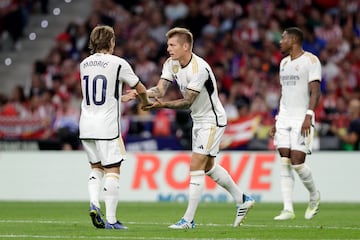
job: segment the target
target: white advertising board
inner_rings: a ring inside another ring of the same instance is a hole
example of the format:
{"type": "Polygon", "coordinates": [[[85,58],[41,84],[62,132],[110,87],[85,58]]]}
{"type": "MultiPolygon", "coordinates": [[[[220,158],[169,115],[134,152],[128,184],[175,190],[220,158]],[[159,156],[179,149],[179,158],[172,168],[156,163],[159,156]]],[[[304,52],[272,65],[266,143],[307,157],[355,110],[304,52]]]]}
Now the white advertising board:
{"type": "MultiPolygon", "coordinates": [[[[17,152],[0,152],[0,164],[1,168],[0,181],[0,200],[9,200],[58,201],[83,201],[88,199],[87,190],[87,181],[89,169],[85,153],[81,151],[64,152],[60,151],[21,151],[17,152]]],[[[161,151],[157,152],[128,152],[127,160],[122,164],[120,182],[121,188],[120,201],[186,201],[189,177],[188,170],[188,164],[191,156],[191,152],[169,151],[161,151]]],[[[218,163],[225,167],[236,182],[244,191],[249,193],[260,202],[281,202],[279,177],[280,163],[277,152],[247,152],[229,151],[220,153],[217,159],[218,163]]],[[[311,167],[316,184],[321,192],[322,201],[341,202],[360,202],[360,192],[357,185],[360,181],[360,154],[356,152],[316,152],[307,158],[307,164],[311,167]]],[[[207,178],[205,191],[203,195],[203,201],[232,201],[231,196],[209,178],[207,178]]],[[[308,194],[295,173],[295,179],[294,202],[308,202],[308,194]]]]}

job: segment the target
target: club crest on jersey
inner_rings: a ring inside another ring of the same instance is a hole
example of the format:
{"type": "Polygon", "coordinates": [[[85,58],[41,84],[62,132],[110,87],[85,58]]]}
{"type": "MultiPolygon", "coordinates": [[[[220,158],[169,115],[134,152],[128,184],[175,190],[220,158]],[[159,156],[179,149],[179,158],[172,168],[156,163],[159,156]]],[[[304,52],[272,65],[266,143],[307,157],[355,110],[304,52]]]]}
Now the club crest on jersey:
{"type": "Polygon", "coordinates": [[[179,70],[179,65],[173,65],[172,67],[172,71],[176,74],[179,70]]]}

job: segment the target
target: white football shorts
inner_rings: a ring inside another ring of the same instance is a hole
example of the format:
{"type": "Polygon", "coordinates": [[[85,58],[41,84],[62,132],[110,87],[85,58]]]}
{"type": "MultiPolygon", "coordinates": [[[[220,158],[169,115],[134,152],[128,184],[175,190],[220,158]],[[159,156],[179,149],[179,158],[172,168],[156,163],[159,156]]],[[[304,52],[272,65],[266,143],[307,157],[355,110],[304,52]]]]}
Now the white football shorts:
{"type": "Polygon", "coordinates": [[[192,131],[192,151],[200,154],[214,156],[214,157],[218,154],[220,142],[225,130],[225,127],[220,127],[213,125],[215,124],[203,123],[194,123],[192,131]]]}
{"type": "Polygon", "coordinates": [[[279,118],[276,121],[276,132],[274,138],[274,145],[278,148],[286,148],[303,152],[307,154],[312,154],[312,146],[314,134],[314,122],[315,124],[314,116],[312,119],[312,125],[310,129],[310,134],[305,137],[301,135],[301,128],[303,123],[303,119],[293,119],[277,117],[279,118]]]}
{"type": "Polygon", "coordinates": [[[120,163],[126,159],[126,153],[123,141],[121,137],[113,140],[82,140],[83,147],[88,157],[88,161],[93,164],[100,162],[103,167],[115,164],[120,163]]]}

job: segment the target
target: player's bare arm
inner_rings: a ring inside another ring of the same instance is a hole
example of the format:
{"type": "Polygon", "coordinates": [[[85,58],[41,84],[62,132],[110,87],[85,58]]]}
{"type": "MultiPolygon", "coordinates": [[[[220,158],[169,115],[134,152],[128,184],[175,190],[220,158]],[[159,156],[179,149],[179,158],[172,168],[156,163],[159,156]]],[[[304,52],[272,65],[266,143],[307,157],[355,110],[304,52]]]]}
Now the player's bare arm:
{"type": "Polygon", "coordinates": [[[138,95],[142,104],[144,105],[142,106],[147,106],[152,104],[148,97],[147,91],[145,86],[144,86],[140,81],[136,86],[135,88],[138,95]]]}
{"type": "Polygon", "coordinates": [[[317,80],[309,83],[310,95],[309,109],[314,110],[317,106],[320,100],[321,93],[320,86],[320,82],[321,81],[317,80]]]}
{"type": "Polygon", "coordinates": [[[178,109],[186,109],[190,108],[190,107],[195,100],[196,98],[199,94],[199,92],[193,90],[187,89],[185,94],[184,98],[172,101],[165,102],[164,105],[165,108],[178,109]]]}
{"type": "Polygon", "coordinates": [[[180,109],[186,109],[190,108],[190,107],[195,100],[196,98],[199,94],[199,92],[188,89],[185,94],[184,98],[171,101],[163,102],[160,99],[156,98],[155,99],[156,101],[150,106],[143,107],[143,110],[151,110],[161,108],[180,109]]]}
{"type": "Polygon", "coordinates": [[[136,90],[129,90],[128,89],[127,94],[122,95],[121,98],[121,102],[126,102],[136,99],[137,95],[136,90]]]}
{"type": "MultiPolygon", "coordinates": [[[[310,96],[309,105],[308,109],[314,111],[319,102],[321,93],[320,86],[320,81],[316,80],[309,83],[309,94],[310,96]]],[[[310,134],[310,130],[312,123],[312,118],[315,117],[311,114],[306,114],[306,116],[303,123],[301,131],[301,133],[303,136],[307,136],[310,134]]]]}
{"type": "Polygon", "coordinates": [[[150,98],[162,98],[165,94],[167,90],[171,83],[170,81],[164,79],[160,79],[157,85],[147,90],[147,93],[150,98]]]}
{"type": "Polygon", "coordinates": [[[138,82],[138,84],[130,90],[127,90],[126,93],[121,96],[121,101],[123,102],[127,102],[136,99],[137,96],[139,96],[140,100],[140,102],[141,100],[143,105],[150,105],[151,103],[152,102],[148,99],[149,97],[147,94],[147,90],[145,86],[141,83],[143,82],[138,82]],[[141,93],[141,97],[140,95],[141,93]]]}

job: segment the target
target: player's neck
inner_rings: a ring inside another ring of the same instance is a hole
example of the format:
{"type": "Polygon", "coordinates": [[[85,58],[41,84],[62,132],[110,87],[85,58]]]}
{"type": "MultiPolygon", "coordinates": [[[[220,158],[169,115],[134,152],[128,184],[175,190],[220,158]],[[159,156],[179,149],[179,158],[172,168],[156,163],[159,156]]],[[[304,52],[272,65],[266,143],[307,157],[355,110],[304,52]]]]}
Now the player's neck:
{"type": "Polygon", "coordinates": [[[297,49],[293,49],[290,53],[291,60],[297,59],[299,57],[304,53],[304,50],[301,48],[297,49]]]}
{"type": "Polygon", "coordinates": [[[107,50],[101,50],[99,51],[98,52],[98,53],[107,54],[111,54],[111,51],[107,50]]]}
{"type": "Polygon", "coordinates": [[[188,53],[190,54],[185,54],[180,60],[179,58],[179,62],[182,68],[187,66],[190,62],[192,58],[192,53],[188,53]]]}

